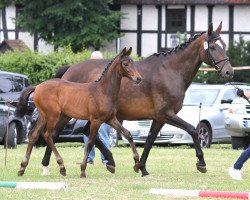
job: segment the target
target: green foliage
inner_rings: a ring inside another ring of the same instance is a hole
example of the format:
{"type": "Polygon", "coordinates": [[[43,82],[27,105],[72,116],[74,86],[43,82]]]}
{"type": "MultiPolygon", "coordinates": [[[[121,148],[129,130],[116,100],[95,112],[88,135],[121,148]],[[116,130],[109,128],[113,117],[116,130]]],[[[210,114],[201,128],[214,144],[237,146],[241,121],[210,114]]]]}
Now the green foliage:
{"type": "Polygon", "coordinates": [[[19,16],[17,20],[20,27],[32,34],[37,33],[41,38],[57,47],[64,47],[70,45],[74,52],[79,52],[84,48],[93,47],[94,49],[98,49],[114,39],[120,36],[118,25],[123,15],[120,11],[114,11],[110,9],[111,0],[94,0],[90,1],[82,0],[53,0],[55,1],[47,0],[21,0],[23,6],[23,11],[19,16]]]}
{"type": "Polygon", "coordinates": [[[35,52],[28,51],[22,52],[17,51],[13,52],[10,51],[0,55],[0,70],[13,72],[20,73],[24,74],[28,76],[31,84],[37,84],[46,80],[52,78],[56,71],[59,67],[68,64],[72,64],[80,62],[90,57],[91,51],[85,50],[79,53],[74,53],[70,48],[66,48],[62,51],[53,52],[47,55],[35,52]]]}

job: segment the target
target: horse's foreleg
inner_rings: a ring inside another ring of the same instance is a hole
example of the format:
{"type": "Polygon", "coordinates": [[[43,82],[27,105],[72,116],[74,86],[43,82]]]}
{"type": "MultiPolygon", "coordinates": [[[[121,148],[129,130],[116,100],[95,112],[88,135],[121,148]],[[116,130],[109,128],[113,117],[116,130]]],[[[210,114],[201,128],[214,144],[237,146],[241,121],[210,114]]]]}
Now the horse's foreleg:
{"type": "Polygon", "coordinates": [[[145,146],[140,160],[140,169],[143,177],[144,176],[149,175],[149,174],[146,169],[146,162],[150,151],[154,142],[157,137],[157,135],[161,129],[163,127],[164,123],[159,123],[154,120],[151,126],[150,131],[146,140],[145,146]]]}
{"type": "Polygon", "coordinates": [[[86,178],[86,174],[87,160],[90,152],[93,147],[93,145],[95,141],[96,136],[98,133],[99,128],[101,124],[102,123],[95,122],[97,123],[92,122],[90,126],[90,133],[88,139],[88,143],[84,145],[86,145],[86,146],[83,162],[81,164],[81,176],[79,177],[84,178],[86,178]]]}
{"type": "Polygon", "coordinates": [[[26,152],[24,157],[21,163],[21,166],[19,171],[18,172],[18,176],[22,176],[24,173],[27,166],[29,162],[30,157],[32,150],[32,149],[34,145],[38,139],[42,131],[44,131],[44,123],[40,121],[39,120],[36,124],[36,125],[31,131],[28,136],[28,144],[26,152]]]}
{"type": "MultiPolygon", "coordinates": [[[[104,144],[100,139],[99,137],[96,137],[95,144],[96,146],[101,152],[104,156],[107,161],[108,159],[108,164],[107,162],[106,167],[111,173],[115,173],[115,162],[113,158],[113,156],[111,152],[104,144]]],[[[84,127],[83,133],[87,136],[89,136],[90,128],[90,121],[88,121],[86,125],[84,127]]]]}
{"type": "Polygon", "coordinates": [[[186,131],[192,136],[196,153],[196,158],[197,156],[198,160],[196,164],[196,166],[199,172],[205,173],[207,172],[206,165],[204,158],[203,152],[199,143],[198,137],[198,133],[196,129],[191,125],[180,118],[176,115],[173,115],[167,119],[167,123],[169,123],[169,124],[177,127],[182,129],[186,131]]]}
{"type": "Polygon", "coordinates": [[[128,141],[129,142],[133,152],[133,157],[135,162],[134,169],[135,172],[138,173],[140,168],[139,154],[138,154],[135,144],[134,144],[132,136],[130,132],[123,127],[117,119],[118,118],[115,118],[109,121],[109,125],[110,125],[118,131],[120,131],[128,141]]]}

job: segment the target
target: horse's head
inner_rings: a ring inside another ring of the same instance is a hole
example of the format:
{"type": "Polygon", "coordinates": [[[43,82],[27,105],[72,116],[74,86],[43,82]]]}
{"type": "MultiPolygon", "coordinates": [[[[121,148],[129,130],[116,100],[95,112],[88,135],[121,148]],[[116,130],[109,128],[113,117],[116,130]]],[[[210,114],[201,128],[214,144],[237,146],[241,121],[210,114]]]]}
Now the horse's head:
{"type": "Polygon", "coordinates": [[[232,79],[234,74],[234,72],[232,67],[226,54],[226,46],[223,40],[221,39],[220,34],[222,26],[222,22],[221,22],[217,29],[213,32],[213,26],[211,23],[206,34],[204,34],[201,47],[200,50],[200,54],[201,60],[207,64],[208,64],[215,68],[218,73],[223,77],[227,79],[232,79]]]}
{"type": "Polygon", "coordinates": [[[132,47],[131,47],[127,50],[126,51],[126,47],[125,47],[118,56],[118,60],[119,58],[121,69],[120,67],[120,72],[122,76],[125,76],[130,79],[137,84],[138,84],[142,81],[142,77],[141,76],[134,66],[134,62],[130,57],[130,55],[132,51],[132,47]]]}

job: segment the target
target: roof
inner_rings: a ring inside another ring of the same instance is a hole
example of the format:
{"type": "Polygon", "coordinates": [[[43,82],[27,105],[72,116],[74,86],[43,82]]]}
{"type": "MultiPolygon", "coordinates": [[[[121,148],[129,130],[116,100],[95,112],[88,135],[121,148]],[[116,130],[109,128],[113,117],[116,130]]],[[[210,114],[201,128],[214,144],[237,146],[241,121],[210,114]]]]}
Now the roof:
{"type": "Polygon", "coordinates": [[[3,53],[7,51],[12,51],[16,50],[23,51],[29,50],[29,49],[26,45],[22,40],[4,40],[0,45],[0,53],[3,53]]]}
{"type": "Polygon", "coordinates": [[[114,0],[114,3],[117,4],[139,4],[143,5],[147,4],[160,5],[167,5],[165,4],[172,5],[199,5],[207,5],[226,4],[250,4],[250,0],[114,0]]]}

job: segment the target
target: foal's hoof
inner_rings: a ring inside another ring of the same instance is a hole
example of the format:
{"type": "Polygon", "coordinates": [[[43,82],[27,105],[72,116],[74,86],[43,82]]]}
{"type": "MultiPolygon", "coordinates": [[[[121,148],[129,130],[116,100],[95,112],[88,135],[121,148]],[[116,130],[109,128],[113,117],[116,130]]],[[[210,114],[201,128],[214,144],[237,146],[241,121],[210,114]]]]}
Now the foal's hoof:
{"type": "Polygon", "coordinates": [[[61,168],[60,170],[60,174],[63,176],[66,176],[66,169],[65,168],[61,168]]]}
{"type": "Polygon", "coordinates": [[[18,176],[23,176],[24,172],[25,171],[18,171],[18,176]]]}
{"type": "Polygon", "coordinates": [[[138,162],[136,163],[135,164],[133,168],[136,173],[139,173],[140,165],[140,163],[138,162]]]}
{"type": "Polygon", "coordinates": [[[145,177],[150,175],[146,170],[144,171],[142,171],[142,177],[145,177]]]}
{"type": "Polygon", "coordinates": [[[108,171],[114,174],[115,172],[115,167],[111,165],[106,164],[106,167],[108,171]]]}
{"type": "Polygon", "coordinates": [[[206,173],[207,172],[206,165],[202,165],[198,163],[196,163],[197,170],[201,172],[202,173],[206,173]]]}
{"type": "Polygon", "coordinates": [[[86,174],[84,173],[85,174],[81,174],[80,178],[86,178],[86,174]]]}

